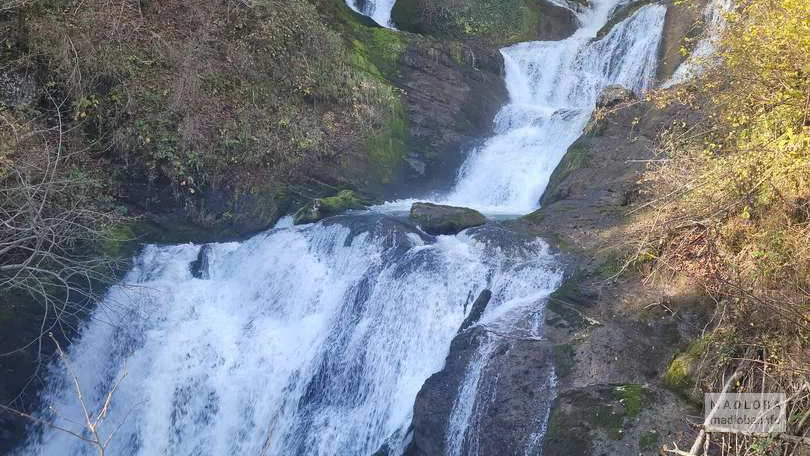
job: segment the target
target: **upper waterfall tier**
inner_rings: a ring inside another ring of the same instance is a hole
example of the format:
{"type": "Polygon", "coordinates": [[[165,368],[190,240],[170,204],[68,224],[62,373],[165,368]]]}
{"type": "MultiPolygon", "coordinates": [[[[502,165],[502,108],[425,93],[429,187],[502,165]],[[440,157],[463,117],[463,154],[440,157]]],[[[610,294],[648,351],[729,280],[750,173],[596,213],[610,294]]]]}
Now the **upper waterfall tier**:
{"type": "Polygon", "coordinates": [[[383,27],[392,28],[393,26],[391,22],[391,12],[397,0],[346,0],[348,6],[357,12],[369,17],[383,27]]]}
{"type": "MultiPolygon", "coordinates": [[[[641,8],[628,19],[618,24],[601,40],[594,39],[597,32],[606,22],[610,13],[620,3],[616,0],[594,1],[594,7],[580,14],[583,25],[572,37],[559,41],[541,41],[522,43],[503,49],[506,83],[511,101],[500,110],[495,120],[495,135],[469,152],[450,192],[433,198],[436,202],[473,208],[490,215],[521,215],[536,210],[552,173],[569,147],[580,135],[595,108],[596,100],[602,89],[612,84],[620,84],[639,93],[653,86],[666,8],[660,5],[648,5],[641,8]]],[[[384,211],[407,209],[414,200],[402,200],[385,204],[378,209],[384,211]]]]}

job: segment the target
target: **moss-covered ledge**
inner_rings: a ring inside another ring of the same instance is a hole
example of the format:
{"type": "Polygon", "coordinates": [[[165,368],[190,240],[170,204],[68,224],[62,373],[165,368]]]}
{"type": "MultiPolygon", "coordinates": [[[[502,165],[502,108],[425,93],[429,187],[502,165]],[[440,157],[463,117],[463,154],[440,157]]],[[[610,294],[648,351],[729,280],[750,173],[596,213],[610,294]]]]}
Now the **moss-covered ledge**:
{"type": "Polygon", "coordinates": [[[540,0],[464,0],[460,1],[442,0],[397,0],[392,12],[392,20],[400,29],[445,39],[485,41],[497,46],[504,46],[524,41],[539,40],[558,40],[570,36],[575,30],[578,24],[575,14],[571,10],[540,0]]]}

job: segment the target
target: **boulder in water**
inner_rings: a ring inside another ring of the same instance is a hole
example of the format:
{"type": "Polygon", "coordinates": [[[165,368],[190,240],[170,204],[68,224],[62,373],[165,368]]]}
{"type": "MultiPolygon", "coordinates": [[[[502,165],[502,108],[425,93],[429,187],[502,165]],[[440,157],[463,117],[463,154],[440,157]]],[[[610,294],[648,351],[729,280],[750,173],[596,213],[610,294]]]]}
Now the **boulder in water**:
{"type": "Polygon", "coordinates": [[[486,288],[479,295],[472,305],[470,313],[465,319],[458,331],[461,332],[473,325],[476,324],[482,315],[492,296],[492,292],[486,288]]]}
{"type": "Polygon", "coordinates": [[[331,197],[315,199],[300,209],[294,216],[294,224],[297,225],[317,222],[325,218],[340,214],[351,209],[363,209],[369,205],[369,201],[350,190],[344,190],[331,197]]]}
{"type": "Polygon", "coordinates": [[[429,203],[414,203],[411,208],[410,213],[410,219],[416,222],[424,232],[434,235],[447,235],[456,234],[463,230],[468,228],[482,225],[486,222],[486,218],[479,212],[468,208],[440,205],[429,203]]]}
{"type": "Polygon", "coordinates": [[[210,279],[210,256],[213,250],[211,245],[207,244],[201,247],[196,259],[190,263],[189,268],[191,273],[194,278],[206,280],[210,279]]]}
{"type": "Polygon", "coordinates": [[[614,84],[606,87],[600,94],[597,100],[597,108],[609,108],[625,102],[634,100],[636,96],[634,92],[620,85],[614,84]]]}

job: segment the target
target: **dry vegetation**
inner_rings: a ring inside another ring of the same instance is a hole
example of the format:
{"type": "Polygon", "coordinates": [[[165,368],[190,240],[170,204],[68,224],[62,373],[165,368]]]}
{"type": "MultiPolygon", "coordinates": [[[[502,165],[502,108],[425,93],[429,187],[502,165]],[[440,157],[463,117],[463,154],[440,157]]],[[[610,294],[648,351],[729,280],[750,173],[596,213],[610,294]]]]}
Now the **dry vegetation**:
{"type": "Polygon", "coordinates": [[[328,26],[314,5],[307,1],[256,0],[251,2],[220,0],[151,2],[139,0],[91,0],[77,1],[34,2],[26,9],[27,51],[16,65],[47,68],[46,83],[64,92],[70,100],[69,108],[76,133],[89,145],[88,152],[109,175],[121,194],[148,207],[159,207],[173,200],[199,225],[229,222],[242,194],[259,200],[267,219],[275,218],[297,188],[323,186],[362,188],[368,180],[385,179],[398,161],[398,150],[385,150],[370,158],[371,145],[393,142],[400,114],[399,93],[357,61],[353,47],[347,45],[347,38],[328,26]],[[198,195],[226,188],[230,199],[215,210],[205,211],[198,195]]]}
{"type": "Polygon", "coordinates": [[[718,306],[703,338],[692,348],[696,366],[685,366],[685,358],[676,359],[668,376],[693,375],[694,384],[676,378],[671,380],[693,385],[696,391],[718,391],[733,372],[742,372],[734,387],[738,391],[785,391],[790,402],[787,434],[762,438],[717,436],[712,440],[730,454],[794,454],[810,433],[810,57],[810,4],[803,0],[750,0],[740,3],[727,19],[728,26],[721,40],[720,61],[708,64],[707,70],[694,81],[660,95],[659,103],[676,102],[690,104],[703,120],[694,124],[679,119],[663,138],[662,151],[666,156],[645,177],[651,200],[637,216],[632,235],[636,242],[632,264],[642,264],[652,280],[686,274],[702,285],[718,306]]]}

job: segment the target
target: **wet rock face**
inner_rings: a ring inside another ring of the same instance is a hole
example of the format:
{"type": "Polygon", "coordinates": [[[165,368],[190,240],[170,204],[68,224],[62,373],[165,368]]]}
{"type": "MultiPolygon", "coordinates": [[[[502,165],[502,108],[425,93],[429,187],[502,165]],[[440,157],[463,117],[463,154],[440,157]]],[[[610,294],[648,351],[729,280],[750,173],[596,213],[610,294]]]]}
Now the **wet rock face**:
{"type": "Polygon", "coordinates": [[[483,314],[492,296],[492,292],[486,288],[480,293],[478,297],[473,303],[470,312],[463,322],[459,330],[459,332],[463,331],[475,324],[483,314]]]}
{"type": "Polygon", "coordinates": [[[502,337],[489,333],[484,328],[476,327],[459,334],[453,341],[444,369],[427,380],[417,397],[414,408],[413,439],[406,456],[429,456],[447,454],[450,447],[457,449],[459,454],[476,454],[484,456],[540,455],[542,433],[546,418],[545,413],[552,398],[550,383],[553,367],[550,348],[542,341],[502,337]],[[480,362],[479,358],[482,352],[489,353],[472,397],[465,400],[471,401],[471,412],[466,422],[459,427],[466,430],[465,434],[454,436],[451,422],[459,417],[453,412],[465,381],[469,381],[471,364],[480,362]],[[486,344],[493,344],[488,350],[486,344]]]}
{"type": "Polygon", "coordinates": [[[0,73],[0,103],[9,107],[19,107],[32,104],[36,100],[37,90],[36,79],[31,75],[21,72],[10,72],[0,73]]]}
{"type": "Polygon", "coordinates": [[[393,196],[413,196],[416,185],[430,191],[451,183],[455,172],[463,160],[465,146],[486,137],[492,131],[492,120],[507,98],[507,92],[502,78],[503,58],[496,47],[446,41],[424,36],[410,35],[408,47],[403,54],[392,82],[403,91],[403,107],[407,128],[407,154],[403,159],[404,164],[403,189],[393,188],[393,196]]]}
{"type": "Polygon", "coordinates": [[[433,36],[445,39],[486,42],[500,47],[524,41],[539,40],[555,40],[564,39],[574,33],[579,22],[572,10],[545,1],[529,0],[398,0],[392,11],[392,21],[402,30],[433,36]]]}
{"type": "Polygon", "coordinates": [[[207,244],[202,246],[195,261],[190,263],[189,268],[192,275],[195,278],[206,280],[210,279],[210,256],[212,253],[212,249],[211,245],[207,244]]]}
{"type": "Polygon", "coordinates": [[[430,203],[416,203],[412,205],[409,218],[417,223],[425,232],[435,235],[447,235],[456,234],[463,230],[468,228],[482,225],[486,222],[486,218],[479,212],[468,208],[438,205],[430,203]]]}
{"type": "Polygon", "coordinates": [[[609,85],[601,92],[597,100],[597,108],[609,108],[628,101],[636,100],[636,95],[630,90],[620,85],[609,85]]]}

